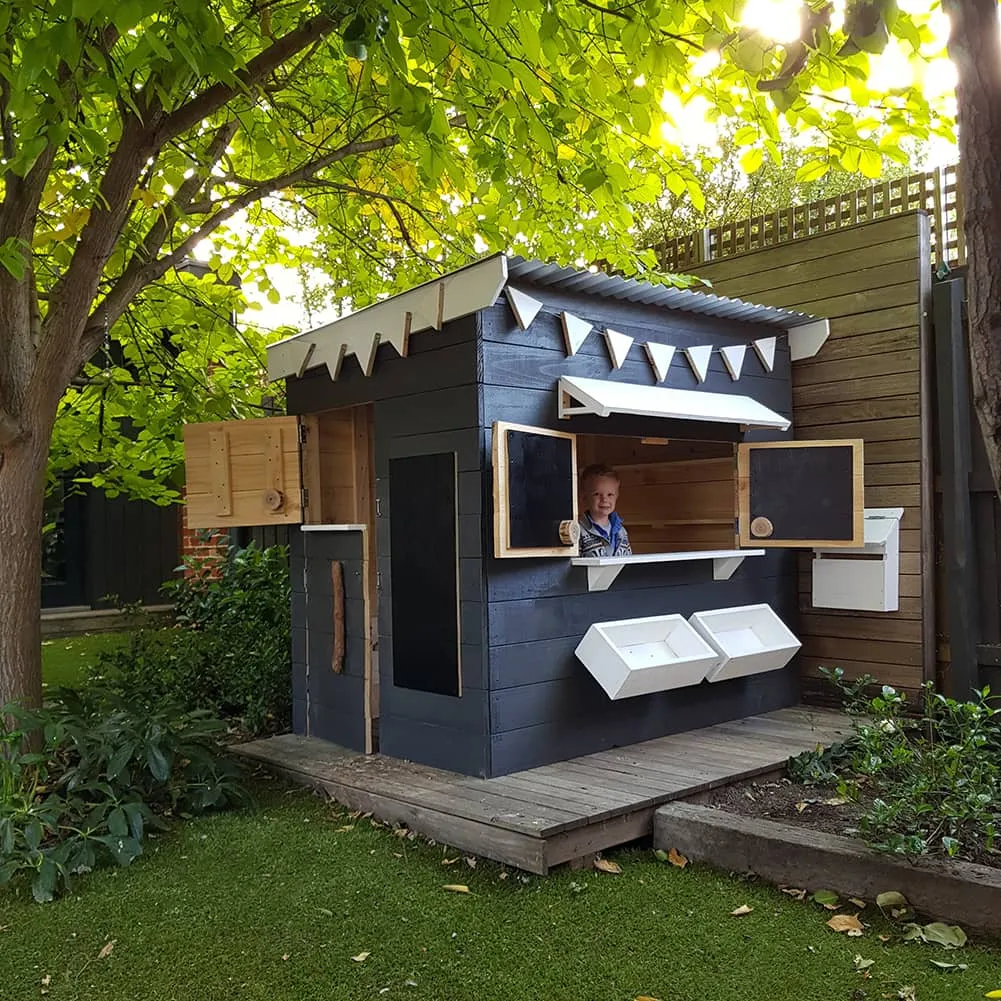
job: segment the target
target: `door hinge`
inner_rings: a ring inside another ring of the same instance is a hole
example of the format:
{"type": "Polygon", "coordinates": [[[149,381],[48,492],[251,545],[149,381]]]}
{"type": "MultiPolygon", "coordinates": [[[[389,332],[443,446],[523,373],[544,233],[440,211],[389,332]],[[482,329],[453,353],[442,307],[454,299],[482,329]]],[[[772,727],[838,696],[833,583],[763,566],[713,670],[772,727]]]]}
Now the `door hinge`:
{"type": "Polygon", "coordinates": [[[308,436],[308,429],[305,423],[301,422],[297,422],[297,435],[299,444],[305,444],[308,436]]]}
{"type": "Polygon", "coordinates": [[[305,510],[309,505],[309,493],[308,488],[301,488],[301,507],[305,510]]]}
{"type": "Polygon", "coordinates": [[[376,585],[377,591],[382,591],[382,572],[377,570],[376,577],[376,585]]]}
{"type": "Polygon", "coordinates": [[[382,517],[381,504],[381,498],[376,497],[375,502],[375,507],[376,517],[382,517]]]}

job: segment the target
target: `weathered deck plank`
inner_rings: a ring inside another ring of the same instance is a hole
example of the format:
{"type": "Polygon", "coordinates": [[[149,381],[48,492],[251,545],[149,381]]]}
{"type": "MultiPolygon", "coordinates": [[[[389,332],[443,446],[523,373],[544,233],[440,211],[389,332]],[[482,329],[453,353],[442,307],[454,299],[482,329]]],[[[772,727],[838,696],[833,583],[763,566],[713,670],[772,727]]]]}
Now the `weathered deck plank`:
{"type": "Polygon", "coordinates": [[[830,711],[792,708],[609,750],[492,779],[476,779],[377,755],[366,756],[314,738],[283,735],[238,746],[235,753],[269,766],[300,783],[323,789],[348,808],[369,812],[383,821],[403,824],[444,844],[543,875],[550,867],[651,834],[656,806],[734,781],[781,768],[790,756],[843,739],[849,729],[846,717],[830,711]]]}

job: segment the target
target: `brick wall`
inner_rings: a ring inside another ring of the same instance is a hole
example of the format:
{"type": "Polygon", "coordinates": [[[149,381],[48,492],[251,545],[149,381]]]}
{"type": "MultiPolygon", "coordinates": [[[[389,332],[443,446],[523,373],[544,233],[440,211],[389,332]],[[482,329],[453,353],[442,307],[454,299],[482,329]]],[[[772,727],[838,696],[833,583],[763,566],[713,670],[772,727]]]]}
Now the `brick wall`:
{"type": "Polygon", "coordinates": [[[187,508],[182,506],[180,524],[180,550],[182,561],[191,559],[208,561],[206,571],[213,574],[212,563],[223,559],[230,542],[229,534],[225,530],[207,529],[192,529],[187,526],[187,508]]]}

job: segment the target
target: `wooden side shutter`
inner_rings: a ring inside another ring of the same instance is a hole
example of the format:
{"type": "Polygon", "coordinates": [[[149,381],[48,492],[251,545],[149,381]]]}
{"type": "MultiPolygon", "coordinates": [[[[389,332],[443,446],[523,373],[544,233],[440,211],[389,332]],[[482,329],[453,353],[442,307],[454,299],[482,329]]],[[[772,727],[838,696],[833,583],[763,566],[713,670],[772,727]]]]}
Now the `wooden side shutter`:
{"type": "Polygon", "coordinates": [[[858,547],[864,543],[863,443],[860,439],[750,443],[738,446],[739,541],[741,546],[761,548],[858,547]]]}
{"type": "Polygon", "coordinates": [[[303,481],[300,454],[300,419],[295,416],[187,425],[184,429],[187,523],[189,528],[225,528],[299,523],[303,521],[303,481]]]}
{"type": "Polygon", "coordinates": [[[493,427],[494,519],[494,553],[497,558],[563,556],[578,555],[578,508],[576,436],[569,433],[497,421],[493,427]]]}

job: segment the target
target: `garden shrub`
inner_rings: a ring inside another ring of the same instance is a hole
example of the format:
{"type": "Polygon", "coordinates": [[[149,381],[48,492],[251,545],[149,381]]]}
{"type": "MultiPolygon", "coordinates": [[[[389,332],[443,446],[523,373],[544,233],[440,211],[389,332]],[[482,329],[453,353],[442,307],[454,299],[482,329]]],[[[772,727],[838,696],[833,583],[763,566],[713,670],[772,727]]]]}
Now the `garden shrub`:
{"type": "Polygon", "coordinates": [[[825,673],[844,692],[846,711],[854,718],[850,739],[825,751],[801,755],[790,761],[790,775],[799,781],[837,785],[840,792],[862,803],[858,832],[876,850],[912,856],[932,854],[978,858],[993,854],[1001,816],[1001,702],[986,688],[965,702],[944,697],[928,683],[922,689],[919,712],[913,712],[904,696],[888,685],[871,694],[871,677],[848,686],[840,669],[825,673]]]}
{"type": "Polygon", "coordinates": [[[82,691],[58,690],[42,709],[28,711],[11,704],[0,709],[0,886],[28,876],[35,899],[42,903],[71,888],[72,878],[106,864],[128,865],[139,855],[150,828],[166,828],[168,819],[251,802],[235,762],[224,755],[220,739],[227,725],[204,712],[193,712],[166,701],[153,706],[128,700],[105,682],[95,680],[82,691]]]}
{"type": "Polygon", "coordinates": [[[123,692],[152,701],[166,698],[192,709],[203,709],[232,721],[250,734],[289,728],[291,709],[291,633],[290,590],[287,547],[274,546],[262,549],[253,544],[245,548],[230,548],[223,559],[186,561],[184,576],[164,585],[164,593],[175,603],[176,627],[135,630],[125,648],[102,655],[101,668],[123,692]]]}

